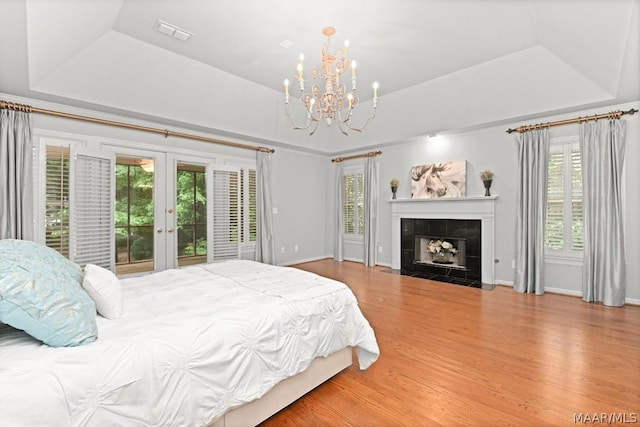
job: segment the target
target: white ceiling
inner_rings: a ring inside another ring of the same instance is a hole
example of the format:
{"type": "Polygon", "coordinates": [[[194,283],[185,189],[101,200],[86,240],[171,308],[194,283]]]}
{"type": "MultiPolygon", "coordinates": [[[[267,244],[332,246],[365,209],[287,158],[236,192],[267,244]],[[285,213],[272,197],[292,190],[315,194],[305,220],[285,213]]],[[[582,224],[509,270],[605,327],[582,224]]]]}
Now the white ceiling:
{"type": "Polygon", "coordinates": [[[273,0],[2,0],[0,51],[0,92],[118,113],[222,136],[333,154],[411,139],[436,132],[456,131],[502,123],[514,123],[554,113],[640,100],[640,0],[359,0],[345,1],[273,0]],[[336,129],[321,124],[315,135],[293,130],[284,113],[283,78],[293,79],[299,53],[304,52],[306,65],[319,63],[323,26],[336,26],[333,47],[341,46],[345,38],[350,39],[350,56],[358,61],[358,82],[363,102],[355,121],[363,121],[371,102],[371,82],[380,82],[377,116],[362,134],[343,135],[336,129]],[[184,42],[153,31],[159,19],[195,34],[190,41],[184,42]],[[285,38],[294,44],[287,50],[279,45],[285,38]]]}

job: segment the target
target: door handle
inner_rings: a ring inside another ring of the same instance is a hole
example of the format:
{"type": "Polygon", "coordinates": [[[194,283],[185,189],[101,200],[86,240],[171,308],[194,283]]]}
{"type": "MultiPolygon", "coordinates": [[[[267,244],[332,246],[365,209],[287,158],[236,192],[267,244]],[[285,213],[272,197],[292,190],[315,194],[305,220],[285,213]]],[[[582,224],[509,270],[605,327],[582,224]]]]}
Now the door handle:
{"type": "Polygon", "coordinates": [[[173,228],[169,227],[167,230],[168,233],[172,233],[174,230],[173,228]]]}
{"type": "Polygon", "coordinates": [[[162,233],[163,229],[161,228],[157,228],[157,233],[162,233]]]}

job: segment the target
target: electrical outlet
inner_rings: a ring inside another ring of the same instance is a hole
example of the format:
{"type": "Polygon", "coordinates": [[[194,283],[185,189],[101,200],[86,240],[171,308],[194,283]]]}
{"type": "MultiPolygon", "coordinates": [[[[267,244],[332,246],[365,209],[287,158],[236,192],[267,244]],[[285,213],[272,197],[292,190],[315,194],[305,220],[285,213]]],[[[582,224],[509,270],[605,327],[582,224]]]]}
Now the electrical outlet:
{"type": "Polygon", "coordinates": [[[283,245],[281,248],[281,253],[285,253],[285,248],[283,245]]]}
{"type": "Polygon", "coordinates": [[[379,253],[383,253],[383,248],[382,246],[378,246],[378,251],[379,253]]]}
{"type": "Polygon", "coordinates": [[[294,247],[294,252],[298,252],[299,250],[299,246],[296,244],[294,247]]]}

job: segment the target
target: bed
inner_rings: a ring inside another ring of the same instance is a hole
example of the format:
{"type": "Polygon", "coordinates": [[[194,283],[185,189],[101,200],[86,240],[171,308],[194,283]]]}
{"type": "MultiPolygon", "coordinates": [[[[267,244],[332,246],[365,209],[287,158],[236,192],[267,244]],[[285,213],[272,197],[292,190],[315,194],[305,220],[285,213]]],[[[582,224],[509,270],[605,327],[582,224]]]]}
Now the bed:
{"type": "Polygon", "coordinates": [[[145,426],[210,426],[255,425],[349,365],[355,347],[360,369],[366,369],[377,359],[379,352],[374,333],[358,307],[354,294],[342,283],[294,268],[273,266],[249,261],[234,260],[164,271],[140,277],[121,280],[123,309],[120,317],[110,319],[96,315],[97,339],[87,344],[70,347],[54,347],[46,345],[20,330],[0,323],[0,412],[3,425],[99,426],[108,425],[145,426]]]}

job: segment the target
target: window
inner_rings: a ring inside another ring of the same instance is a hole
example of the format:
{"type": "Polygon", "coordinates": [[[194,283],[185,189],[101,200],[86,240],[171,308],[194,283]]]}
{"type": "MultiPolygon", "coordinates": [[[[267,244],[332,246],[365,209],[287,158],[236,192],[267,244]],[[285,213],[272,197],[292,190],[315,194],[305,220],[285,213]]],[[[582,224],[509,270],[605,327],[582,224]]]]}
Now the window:
{"type": "Polygon", "coordinates": [[[45,192],[45,242],[46,246],[53,248],[66,257],[69,257],[69,147],[48,145],[46,149],[45,192]]]}
{"type": "Polygon", "coordinates": [[[56,250],[66,257],[79,264],[93,263],[109,269],[113,269],[112,232],[112,184],[111,175],[113,168],[112,155],[88,151],[78,140],[39,137],[39,143],[42,147],[42,162],[38,161],[39,167],[36,171],[39,195],[36,230],[37,240],[56,250]]]}
{"type": "Polygon", "coordinates": [[[343,204],[342,208],[344,228],[343,231],[344,234],[358,235],[363,235],[364,229],[364,175],[362,169],[345,171],[343,178],[343,204]]]}
{"type": "Polygon", "coordinates": [[[178,266],[206,261],[207,249],[207,216],[206,171],[204,166],[194,165],[183,163],[177,163],[177,201],[176,206],[178,243],[178,266]]]}
{"type": "MultiPolygon", "coordinates": [[[[256,240],[257,221],[256,206],[256,169],[242,168],[239,174],[239,186],[240,190],[239,195],[240,223],[240,242],[245,244],[255,242],[256,240]]],[[[238,184],[233,178],[231,181],[231,191],[236,193],[238,184]]],[[[234,207],[233,214],[237,213],[234,207]]]]}
{"type": "Polygon", "coordinates": [[[579,147],[574,137],[570,139],[556,143],[552,142],[549,158],[548,171],[547,204],[547,214],[545,232],[545,248],[548,253],[570,255],[583,250],[583,217],[581,171],[581,159],[579,147]]]}
{"type": "Polygon", "coordinates": [[[141,159],[117,156],[116,160],[115,175],[116,180],[115,213],[116,270],[118,274],[142,271],[152,271],[154,254],[154,205],[153,194],[154,178],[153,173],[149,168],[145,169],[147,164],[153,164],[153,159],[141,159]],[[131,270],[131,264],[140,264],[138,269],[131,270]]]}

